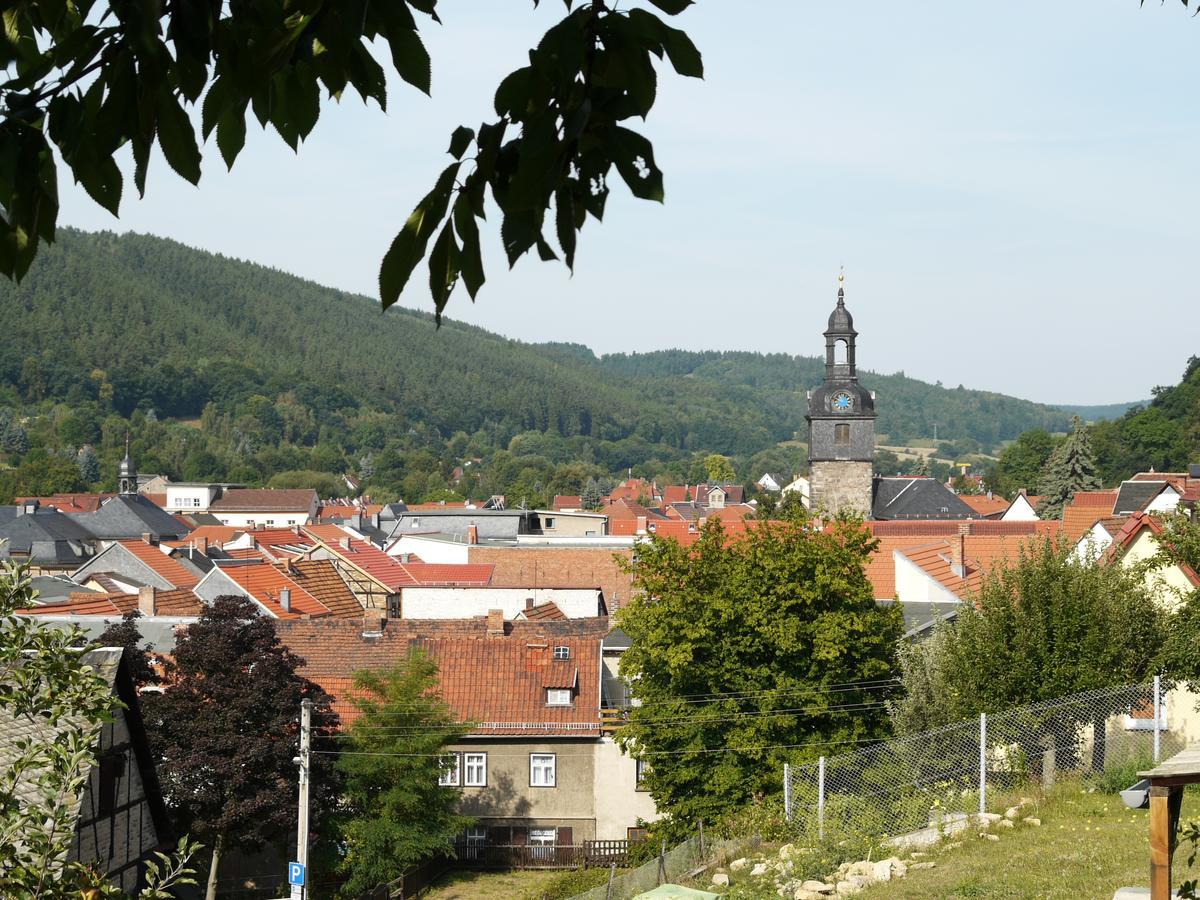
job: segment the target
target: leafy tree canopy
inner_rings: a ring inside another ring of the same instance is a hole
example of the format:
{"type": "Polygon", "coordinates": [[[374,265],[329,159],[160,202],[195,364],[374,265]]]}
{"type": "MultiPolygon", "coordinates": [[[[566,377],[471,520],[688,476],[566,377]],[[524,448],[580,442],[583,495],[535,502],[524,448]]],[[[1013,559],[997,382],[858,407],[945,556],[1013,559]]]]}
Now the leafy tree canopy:
{"type": "Polygon", "coordinates": [[[905,696],[896,706],[894,720],[898,731],[909,733],[968,719],[982,712],[994,713],[1079,692],[1136,683],[1150,675],[1163,635],[1163,614],[1147,591],[1141,573],[1118,565],[1082,564],[1072,558],[1069,547],[1044,540],[1026,544],[1015,562],[991,569],[973,603],[964,603],[954,622],[943,626],[943,634],[909,649],[903,654],[905,696]]]}
{"type": "Polygon", "coordinates": [[[336,821],[338,845],[343,848],[341,871],[349,878],[341,892],[348,897],[357,897],[399,876],[405,869],[437,853],[472,822],[456,813],[461,797],[455,788],[438,786],[445,759],[440,752],[469,732],[469,725],[457,722],[452,710],[437,696],[437,665],[420,650],[414,650],[397,667],[381,672],[365,670],[355,673],[353,703],[360,714],[351,725],[337,765],[345,780],[345,791],[336,821]]]}
{"type": "Polygon", "coordinates": [[[762,793],[778,791],[783,761],[818,757],[827,741],[881,737],[887,718],[871,710],[846,712],[845,704],[862,700],[859,692],[829,693],[831,686],[886,681],[895,675],[895,647],[903,628],[898,609],[877,607],[863,567],[875,543],[862,524],[844,519],[826,531],[815,531],[801,521],[759,523],[738,540],[729,540],[718,521],[707,522],[693,547],[657,537],[640,547],[634,573],[636,598],[618,613],[618,622],[633,640],[622,660],[622,669],[641,705],[632,708],[618,738],[626,749],[649,763],[648,786],[660,808],[678,829],[690,829],[699,818],[711,822],[762,793]]]}
{"type": "MultiPolygon", "coordinates": [[[[209,883],[211,895],[222,852],[229,847],[253,849],[289,833],[294,834],[296,769],[293,759],[298,748],[300,702],[312,699],[317,734],[327,734],[336,724],[327,693],[296,673],[303,662],[278,641],[272,619],[259,616],[253,604],[244,597],[218,597],[177,639],[173,658],[165,663],[165,692],[146,695],[146,717],[165,798],[180,828],[201,836],[212,849],[209,883]]],[[[326,757],[314,755],[312,765],[311,820],[315,829],[336,797],[336,780],[326,757]]]]}
{"type": "MultiPolygon", "coordinates": [[[[323,96],[339,100],[348,88],[386,109],[386,76],[370,49],[372,42],[387,48],[392,69],[408,84],[429,94],[432,63],[419,34],[428,21],[438,22],[437,0],[314,2],[303,4],[164,4],[152,7],[92,0],[66,5],[56,0],[29,0],[6,9],[0,55],[6,104],[0,128],[0,272],[20,278],[28,269],[42,241],[54,241],[58,208],[56,154],[97,203],[118,215],[125,185],[114,156],[127,145],[133,155],[135,188],[144,196],[152,148],[157,144],[171,169],[194,185],[201,177],[202,152],[189,111],[200,112],[200,137],[213,136],[224,163],[231,168],[243,147],[250,115],[295,150],[317,124],[323,96]]],[[[529,53],[529,63],[504,78],[495,93],[495,118],[475,128],[458,127],[450,137],[449,154],[454,158],[404,224],[383,261],[379,284],[384,307],[394,303],[433,239],[428,281],[439,316],[460,277],[473,298],[485,280],[477,221],[484,218],[488,191],[501,213],[500,235],[510,265],[535,246],[542,260],[557,258],[544,235],[544,220],[553,208],[553,233],[567,266],[573,266],[577,234],[588,216],[603,217],[613,167],[636,197],[662,201],[664,184],[649,141],[624,123],[649,114],[656,98],[656,57],[686,76],[702,77],[701,55],[687,35],[645,8],[621,8],[602,0],[565,0],[568,13],[529,53]]],[[[692,0],[648,0],[659,11],[673,17],[685,10],[692,0]]]]}

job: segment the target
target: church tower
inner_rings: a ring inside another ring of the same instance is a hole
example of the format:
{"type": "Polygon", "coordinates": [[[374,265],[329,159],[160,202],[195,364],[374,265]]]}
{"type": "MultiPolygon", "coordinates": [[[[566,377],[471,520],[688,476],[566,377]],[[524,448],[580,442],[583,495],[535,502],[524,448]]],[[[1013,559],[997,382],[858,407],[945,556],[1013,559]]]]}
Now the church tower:
{"type": "Polygon", "coordinates": [[[130,439],[127,433],[126,440],[126,449],[125,456],[119,464],[118,471],[118,490],[120,494],[129,495],[136,495],[138,491],[138,479],[136,469],[130,455],[130,439]]]}
{"type": "Polygon", "coordinates": [[[872,505],[875,426],[874,394],[860,386],[856,375],[855,344],[857,335],[852,317],[844,305],[844,274],[839,274],[837,305],[829,317],[826,332],[826,368],[823,385],[808,393],[810,493],[812,509],[833,515],[846,510],[868,518],[872,505]]]}

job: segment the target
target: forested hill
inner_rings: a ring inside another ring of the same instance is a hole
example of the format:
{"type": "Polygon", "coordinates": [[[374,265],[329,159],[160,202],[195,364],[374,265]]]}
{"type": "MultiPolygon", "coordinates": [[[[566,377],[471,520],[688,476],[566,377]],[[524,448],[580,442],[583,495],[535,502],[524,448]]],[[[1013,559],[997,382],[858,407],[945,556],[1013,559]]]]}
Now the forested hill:
{"type": "MultiPolygon", "coordinates": [[[[223,416],[222,434],[248,458],[268,444],[329,445],[346,461],[417,434],[428,447],[463,432],[479,447],[506,448],[517,434],[537,432],[570,445],[540,445],[537,452],[555,461],[580,458],[611,471],[652,461],[682,460],[701,450],[747,457],[803,431],[804,391],[820,381],[822,364],[814,358],[746,353],[689,353],[676,351],[597,358],[582,345],[530,345],[449,320],[439,331],[427,314],[397,308],[381,315],[377,301],[320,286],[265,267],[195,250],[163,238],[63,230],[20,285],[0,281],[0,308],[6,332],[0,346],[0,408],[24,409],[56,403],[85,410],[92,419],[152,410],[158,419],[188,419],[223,416]]],[[[905,377],[863,374],[863,382],[879,392],[879,429],[898,441],[932,435],[935,423],[941,440],[975,439],[986,448],[1035,426],[1062,431],[1068,419],[1060,410],[996,394],[938,387],[905,377]]],[[[168,472],[179,467],[161,455],[156,461],[168,472]]]]}

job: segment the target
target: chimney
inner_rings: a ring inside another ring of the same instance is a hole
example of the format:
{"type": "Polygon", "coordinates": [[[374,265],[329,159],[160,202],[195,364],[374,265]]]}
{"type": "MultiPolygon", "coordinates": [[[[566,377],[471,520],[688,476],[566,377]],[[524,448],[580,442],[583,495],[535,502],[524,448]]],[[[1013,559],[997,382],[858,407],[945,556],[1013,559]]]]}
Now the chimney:
{"type": "Polygon", "coordinates": [[[497,609],[488,610],[487,619],[487,635],[490,637],[502,637],[505,633],[505,623],[503,610],[497,609]]]}
{"type": "Polygon", "coordinates": [[[951,551],[950,566],[953,573],[956,577],[965,578],[966,574],[965,563],[965,537],[971,533],[971,524],[968,520],[958,524],[958,533],[950,538],[951,551]]]}
{"type": "Polygon", "coordinates": [[[196,539],[195,543],[199,552],[203,555],[207,555],[209,547],[208,537],[201,537],[196,539]]]}
{"type": "Polygon", "coordinates": [[[284,612],[291,613],[291,593],[289,588],[282,588],[279,593],[279,602],[281,607],[284,612]]]}
{"type": "Polygon", "coordinates": [[[406,564],[411,562],[411,553],[407,552],[402,552],[400,555],[400,562],[406,564]]]}
{"type": "Polygon", "coordinates": [[[479,541],[478,538],[478,526],[474,522],[467,525],[467,543],[470,545],[477,545],[479,541]]]}
{"type": "Polygon", "coordinates": [[[141,586],[138,592],[138,610],[141,615],[147,617],[154,617],[156,614],[156,588],[152,586],[141,586]]]}
{"type": "Polygon", "coordinates": [[[533,608],[534,604],[534,597],[527,597],[525,600],[525,609],[528,610],[533,608]]]}
{"type": "Polygon", "coordinates": [[[385,625],[386,617],[383,610],[376,609],[366,609],[363,618],[362,638],[376,638],[382,636],[385,625]]]}
{"type": "Polygon", "coordinates": [[[300,528],[298,524],[293,523],[290,527],[291,532],[296,535],[300,535],[300,528]]]}
{"type": "Polygon", "coordinates": [[[20,515],[27,515],[35,513],[40,508],[40,502],[35,498],[31,498],[22,503],[20,515]]]}
{"type": "Polygon", "coordinates": [[[344,550],[348,552],[353,552],[351,544],[351,538],[349,536],[340,538],[339,543],[340,547],[344,550]]]}
{"type": "Polygon", "coordinates": [[[1018,495],[1024,497],[1029,495],[1027,489],[1022,487],[1018,491],[1018,495]]]}
{"type": "Polygon", "coordinates": [[[648,522],[648,518],[645,516],[638,516],[636,519],[636,530],[638,534],[643,534],[647,532],[648,522]]]}
{"type": "Polygon", "coordinates": [[[158,542],[152,534],[148,532],[143,532],[140,538],[147,544],[152,546],[156,546],[158,542]]]}

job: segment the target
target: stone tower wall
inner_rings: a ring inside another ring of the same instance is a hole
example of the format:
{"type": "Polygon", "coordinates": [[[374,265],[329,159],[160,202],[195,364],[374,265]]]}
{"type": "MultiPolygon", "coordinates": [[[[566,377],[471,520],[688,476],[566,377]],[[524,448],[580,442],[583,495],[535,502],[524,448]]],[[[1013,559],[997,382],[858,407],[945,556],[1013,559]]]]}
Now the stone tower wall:
{"type": "Polygon", "coordinates": [[[838,460],[834,461],[813,461],[810,466],[811,501],[812,509],[834,515],[842,511],[850,511],[867,518],[871,515],[873,479],[873,463],[865,461],[838,460]]]}

